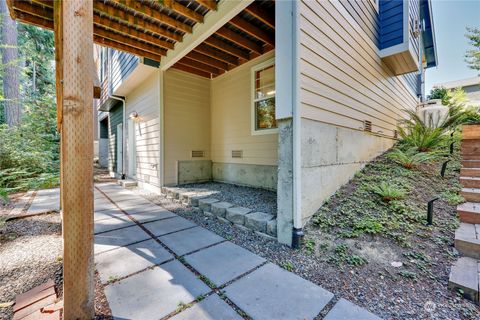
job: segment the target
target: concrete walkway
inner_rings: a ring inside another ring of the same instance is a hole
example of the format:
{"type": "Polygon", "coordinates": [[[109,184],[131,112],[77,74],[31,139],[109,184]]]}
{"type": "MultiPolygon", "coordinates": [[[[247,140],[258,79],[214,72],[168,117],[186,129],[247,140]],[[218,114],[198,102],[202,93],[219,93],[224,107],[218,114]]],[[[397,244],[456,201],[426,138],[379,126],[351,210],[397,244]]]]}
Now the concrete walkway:
{"type": "MultiPolygon", "coordinates": [[[[115,184],[98,184],[95,189],[94,242],[96,268],[105,287],[105,293],[115,319],[187,319],[196,320],[219,319],[243,319],[247,318],[275,320],[286,319],[313,319],[327,306],[330,310],[324,319],[345,319],[376,320],[380,318],[341,298],[332,306],[333,294],[322,288],[292,273],[287,271],[203,228],[115,184]]],[[[41,202],[48,202],[41,196],[41,202]]]]}

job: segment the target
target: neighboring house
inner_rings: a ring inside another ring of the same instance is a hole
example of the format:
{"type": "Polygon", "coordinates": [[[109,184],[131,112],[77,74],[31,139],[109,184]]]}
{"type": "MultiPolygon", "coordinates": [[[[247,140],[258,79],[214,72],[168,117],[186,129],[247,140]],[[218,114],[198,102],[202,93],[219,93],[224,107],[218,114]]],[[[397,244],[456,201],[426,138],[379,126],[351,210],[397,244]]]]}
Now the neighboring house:
{"type": "Polygon", "coordinates": [[[163,186],[213,180],[277,191],[278,214],[277,219],[278,241],[289,244],[305,223],[331,195],[369,161],[392,146],[397,138],[396,126],[399,120],[406,116],[404,110],[416,108],[423,96],[423,69],[437,65],[432,14],[430,1],[347,0],[339,1],[219,1],[216,11],[203,10],[194,2],[190,2],[197,13],[203,15],[203,23],[193,23],[192,33],[184,36],[182,41],[170,41],[165,55],[158,64],[151,54],[142,58],[107,48],[97,51],[100,59],[99,75],[103,89],[99,107],[100,155],[108,154],[108,167],[113,174],[136,180],[140,187],[156,192],[163,186]]]}
{"type": "Polygon", "coordinates": [[[467,105],[480,106],[480,76],[479,76],[469,78],[437,84],[432,87],[437,88],[443,88],[451,90],[455,89],[460,88],[464,91],[468,100],[467,105]]]}

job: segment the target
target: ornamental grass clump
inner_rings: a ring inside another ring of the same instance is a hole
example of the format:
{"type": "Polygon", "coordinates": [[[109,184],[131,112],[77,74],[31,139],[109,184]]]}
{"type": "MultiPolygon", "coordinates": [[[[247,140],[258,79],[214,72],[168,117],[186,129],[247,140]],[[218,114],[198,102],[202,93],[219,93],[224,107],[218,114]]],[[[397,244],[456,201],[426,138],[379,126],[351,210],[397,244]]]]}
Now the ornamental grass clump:
{"type": "Polygon", "coordinates": [[[387,202],[387,203],[394,200],[399,200],[403,199],[406,195],[406,191],[404,189],[400,188],[396,185],[383,181],[385,182],[382,182],[378,185],[372,187],[372,192],[378,195],[382,198],[382,201],[387,202]]]}

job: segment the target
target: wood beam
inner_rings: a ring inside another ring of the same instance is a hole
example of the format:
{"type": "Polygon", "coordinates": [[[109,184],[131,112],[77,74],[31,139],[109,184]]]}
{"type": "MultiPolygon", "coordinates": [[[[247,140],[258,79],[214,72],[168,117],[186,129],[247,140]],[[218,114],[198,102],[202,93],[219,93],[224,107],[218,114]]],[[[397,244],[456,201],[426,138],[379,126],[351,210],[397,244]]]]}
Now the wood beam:
{"type": "Polygon", "coordinates": [[[219,69],[227,71],[230,70],[229,64],[206,55],[200,53],[195,51],[193,51],[188,54],[184,57],[190,58],[189,59],[197,61],[219,69]]]}
{"type": "Polygon", "coordinates": [[[203,71],[216,75],[218,75],[224,73],[225,71],[208,65],[195,60],[189,59],[191,58],[183,57],[179,62],[190,67],[203,71]]]}
{"type": "Polygon", "coordinates": [[[200,4],[202,6],[210,10],[212,10],[216,11],[217,9],[217,4],[215,0],[196,0],[196,2],[200,4]]]}
{"type": "Polygon", "coordinates": [[[162,24],[169,26],[187,33],[191,33],[193,28],[189,25],[181,22],[157,10],[152,8],[148,5],[142,2],[133,0],[108,0],[108,1],[116,4],[122,8],[132,10],[138,13],[153,19],[157,21],[162,24]]]}
{"type": "Polygon", "coordinates": [[[141,32],[133,28],[110,19],[101,16],[97,14],[94,14],[94,25],[99,26],[109,29],[109,31],[113,31],[129,37],[139,39],[154,45],[168,49],[173,49],[175,45],[171,42],[165,41],[144,32],[141,32]]]}
{"type": "Polygon", "coordinates": [[[176,63],[176,64],[172,66],[172,68],[177,69],[183,71],[201,76],[206,78],[211,79],[212,75],[210,73],[193,68],[189,66],[183,64],[179,62],[176,63]]]}
{"type": "Polygon", "coordinates": [[[275,37],[274,33],[269,32],[256,26],[252,24],[246,20],[238,16],[237,16],[232,19],[229,23],[246,33],[253,37],[270,45],[275,46],[275,37]]]}
{"type": "Polygon", "coordinates": [[[153,23],[138,17],[135,17],[127,12],[116,8],[112,6],[99,1],[94,1],[94,8],[95,12],[100,14],[109,18],[113,18],[117,20],[127,24],[129,28],[140,28],[144,30],[166,38],[177,41],[182,41],[183,37],[176,33],[168,30],[153,23]]]}
{"type": "Polygon", "coordinates": [[[206,55],[210,57],[224,62],[234,66],[238,66],[240,64],[239,59],[235,56],[229,54],[222,51],[218,51],[206,44],[202,44],[200,45],[194,49],[194,51],[206,55]]]}
{"type": "Polygon", "coordinates": [[[13,7],[18,11],[29,13],[31,15],[36,16],[42,18],[46,18],[52,20],[53,20],[53,12],[52,8],[50,8],[40,5],[33,4],[29,2],[25,1],[14,1],[13,3],[13,7]]]}
{"type": "Polygon", "coordinates": [[[16,15],[16,20],[23,22],[27,24],[31,24],[39,27],[51,30],[55,29],[54,28],[54,22],[51,20],[49,20],[35,16],[25,12],[18,12],[17,10],[16,15]]]}
{"type": "Polygon", "coordinates": [[[163,6],[164,6],[176,13],[196,22],[197,23],[203,23],[203,16],[197,12],[194,11],[182,5],[174,0],[163,0],[163,6]]]}
{"type": "Polygon", "coordinates": [[[130,46],[123,43],[117,42],[110,39],[99,37],[101,36],[94,35],[94,42],[100,45],[106,46],[109,47],[122,51],[133,54],[139,56],[145,57],[151,59],[155,61],[161,61],[161,57],[160,55],[149,52],[133,47],[130,46]]]}
{"type": "Polygon", "coordinates": [[[94,34],[103,38],[112,40],[116,42],[125,44],[125,45],[158,55],[166,55],[167,50],[154,45],[149,44],[118,34],[99,27],[95,27],[94,34]]]}
{"type": "Polygon", "coordinates": [[[213,37],[211,37],[207,39],[206,38],[205,43],[222,51],[242,59],[246,60],[250,60],[250,54],[242,50],[230,45],[226,43],[225,42],[213,37]]]}
{"type": "Polygon", "coordinates": [[[275,29],[275,11],[273,10],[268,10],[265,8],[260,6],[259,3],[255,2],[249,6],[244,10],[268,26],[273,29],[275,29]]]}
{"type": "Polygon", "coordinates": [[[255,52],[255,53],[262,54],[263,52],[262,46],[261,46],[254,42],[231,30],[226,27],[222,27],[215,33],[218,35],[248,50],[255,52]]]}
{"type": "Polygon", "coordinates": [[[62,48],[60,59],[62,66],[61,78],[57,77],[56,81],[62,83],[62,110],[63,115],[61,131],[61,193],[63,217],[62,221],[63,247],[63,277],[64,281],[63,296],[64,309],[63,314],[63,319],[91,319],[94,314],[94,286],[93,229],[93,144],[93,82],[91,68],[93,64],[93,2],[89,0],[79,0],[75,1],[61,1],[61,18],[57,20],[56,48],[62,48]]]}

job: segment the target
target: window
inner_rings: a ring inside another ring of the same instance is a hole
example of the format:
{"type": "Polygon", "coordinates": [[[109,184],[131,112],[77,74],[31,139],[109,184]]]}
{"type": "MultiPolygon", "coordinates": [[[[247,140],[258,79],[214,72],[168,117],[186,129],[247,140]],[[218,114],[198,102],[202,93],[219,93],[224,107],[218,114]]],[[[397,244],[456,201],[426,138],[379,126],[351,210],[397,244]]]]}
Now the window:
{"type": "Polygon", "coordinates": [[[273,133],[277,131],[277,126],[275,116],[275,71],[274,58],[268,61],[252,68],[252,134],[260,134],[273,133]]]}

